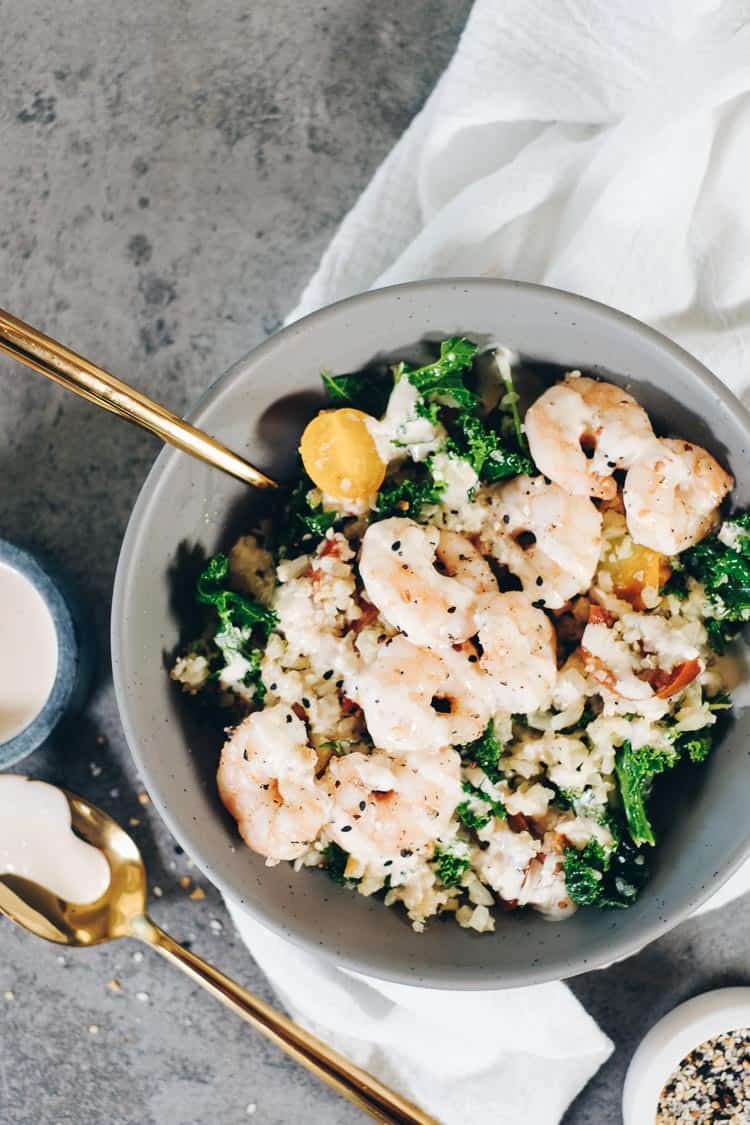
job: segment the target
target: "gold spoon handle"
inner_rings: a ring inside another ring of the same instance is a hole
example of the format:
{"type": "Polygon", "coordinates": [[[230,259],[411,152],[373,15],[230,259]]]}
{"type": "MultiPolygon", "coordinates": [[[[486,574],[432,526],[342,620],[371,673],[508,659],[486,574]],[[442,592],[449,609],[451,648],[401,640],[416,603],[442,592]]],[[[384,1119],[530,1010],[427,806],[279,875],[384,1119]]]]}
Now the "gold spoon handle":
{"type": "Polygon", "coordinates": [[[327,1045],[177,942],[148,918],[143,917],[132,920],[131,935],[150,945],[238,1015],[331,1087],[378,1121],[387,1125],[439,1125],[435,1119],[358,1067],[327,1045]]]}
{"type": "Polygon", "coordinates": [[[146,429],[163,440],[246,483],[259,487],[274,487],[277,483],[219,442],[183,420],[167,409],[93,363],[0,308],[0,350],[102,408],[146,429]]]}

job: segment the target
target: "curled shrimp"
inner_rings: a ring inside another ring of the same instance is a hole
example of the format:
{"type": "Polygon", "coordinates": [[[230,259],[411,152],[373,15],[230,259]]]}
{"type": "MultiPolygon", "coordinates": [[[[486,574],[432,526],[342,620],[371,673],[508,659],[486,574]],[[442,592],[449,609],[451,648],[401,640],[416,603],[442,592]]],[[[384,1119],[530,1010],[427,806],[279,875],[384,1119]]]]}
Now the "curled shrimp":
{"type": "Polygon", "coordinates": [[[251,714],[234,730],[222,751],[217,778],[219,793],[224,805],[237,822],[240,834],[251,849],[272,860],[293,860],[304,853],[328,819],[329,803],[325,789],[316,782],[317,754],[308,746],[305,725],[285,706],[281,704],[251,714]]]}
{"type": "Polygon", "coordinates": [[[541,472],[572,494],[610,499],[616,495],[617,486],[612,474],[617,469],[628,469],[637,458],[643,454],[655,438],[647,413],[631,395],[618,386],[575,374],[545,391],[527,411],[524,422],[531,455],[541,472]]]}
{"type": "Polygon", "coordinates": [[[716,525],[719,505],[734,485],[734,480],[705,449],[683,440],[659,439],[651,449],[633,464],[627,474],[624,489],[624,500],[628,529],[635,542],[669,556],[675,555],[701,540],[716,525]]]}
{"type": "Polygon", "coordinates": [[[542,477],[520,476],[488,493],[488,517],[482,532],[481,545],[487,554],[491,554],[521,581],[524,591],[532,601],[544,604],[548,609],[560,609],[571,597],[588,590],[600,556],[602,516],[588,497],[571,495],[558,485],[542,477]]]}
{"type": "Polygon", "coordinates": [[[410,519],[395,517],[370,525],[363,538],[359,567],[368,600],[374,604],[389,623],[419,645],[447,646],[464,641],[476,632],[475,611],[477,587],[490,588],[495,581],[487,563],[469,541],[454,533],[447,533],[429,525],[421,525],[410,519]]]}
{"type": "Polygon", "coordinates": [[[452,649],[438,650],[419,649],[401,635],[383,644],[375,662],[361,670],[354,686],[354,695],[363,710],[368,730],[377,746],[396,754],[418,751],[435,751],[443,747],[471,742],[483,733],[489,718],[485,677],[478,665],[478,657],[469,644],[457,652],[452,649]]]}
{"type": "Polygon", "coordinates": [[[381,862],[407,852],[417,852],[446,833],[455,809],[461,798],[460,757],[453,749],[443,749],[428,755],[409,755],[396,759],[380,751],[369,754],[354,752],[331,760],[323,780],[331,800],[331,820],[328,831],[334,841],[361,862],[381,862]]]}
{"type": "Polygon", "coordinates": [[[465,536],[453,531],[441,530],[438,544],[435,555],[437,568],[442,573],[456,579],[479,595],[496,593],[498,589],[497,581],[487,561],[474,544],[465,536]]]}
{"type": "Polygon", "coordinates": [[[497,709],[514,713],[527,713],[547,708],[557,677],[556,644],[553,626],[543,611],[533,606],[525,593],[507,592],[484,600],[478,614],[479,631],[478,637],[482,650],[480,666],[489,676],[497,709]]]}

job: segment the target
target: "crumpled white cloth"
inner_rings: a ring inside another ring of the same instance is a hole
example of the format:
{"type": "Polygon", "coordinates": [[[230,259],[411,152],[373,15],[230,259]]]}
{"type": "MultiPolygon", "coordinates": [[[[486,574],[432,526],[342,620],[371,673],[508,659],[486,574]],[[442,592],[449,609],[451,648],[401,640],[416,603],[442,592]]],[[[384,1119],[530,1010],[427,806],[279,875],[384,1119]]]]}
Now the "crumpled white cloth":
{"type": "MultiPolygon", "coordinates": [[[[596,298],[654,325],[699,357],[739,394],[750,399],[750,188],[750,1],[533,0],[477,0],[454,58],[428,101],[341,225],[291,319],[370,287],[434,276],[488,275],[545,283],[596,298]]],[[[422,1105],[446,1125],[502,1125],[520,1120],[553,1125],[613,1047],[562,983],[494,993],[438,993],[355,977],[282,942],[229,902],[240,933],[294,1017],[422,1105]]],[[[711,909],[750,889],[750,867],[744,869],[708,904],[711,909]]]]}

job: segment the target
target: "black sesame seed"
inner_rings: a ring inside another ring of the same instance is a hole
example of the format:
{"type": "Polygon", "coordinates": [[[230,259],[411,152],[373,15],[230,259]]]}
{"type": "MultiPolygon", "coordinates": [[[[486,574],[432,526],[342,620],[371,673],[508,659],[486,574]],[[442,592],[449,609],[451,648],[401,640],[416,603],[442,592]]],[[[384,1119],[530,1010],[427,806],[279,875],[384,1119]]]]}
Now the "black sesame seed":
{"type": "Polygon", "coordinates": [[[352,826],[350,825],[345,825],[341,827],[341,832],[348,832],[352,830],[352,826]]]}
{"type": "Polygon", "coordinates": [[[537,576],[536,581],[536,585],[538,586],[542,586],[543,584],[543,579],[541,576],[537,576]]]}
{"type": "Polygon", "coordinates": [[[287,714],[286,717],[286,721],[287,723],[291,723],[293,718],[291,714],[287,714]]]}
{"type": "Polygon", "coordinates": [[[399,550],[401,546],[401,540],[397,540],[392,543],[391,548],[392,551],[397,551],[399,550]]]}
{"type": "Polygon", "coordinates": [[[303,705],[305,708],[309,708],[311,705],[309,699],[303,696],[301,701],[303,705]]]}
{"type": "Polygon", "coordinates": [[[327,670],[323,675],[323,679],[325,680],[329,680],[333,675],[333,670],[331,669],[332,670],[327,670]]]}
{"type": "Polygon", "coordinates": [[[456,606],[450,606],[452,607],[448,607],[447,611],[450,615],[456,612],[456,606]]]}
{"type": "Polygon", "coordinates": [[[359,807],[360,811],[364,811],[366,808],[366,802],[363,800],[359,802],[359,807]]]}
{"type": "Polygon", "coordinates": [[[402,858],[408,858],[413,854],[412,850],[408,849],[401,849],[400,854],[402,858]]]}

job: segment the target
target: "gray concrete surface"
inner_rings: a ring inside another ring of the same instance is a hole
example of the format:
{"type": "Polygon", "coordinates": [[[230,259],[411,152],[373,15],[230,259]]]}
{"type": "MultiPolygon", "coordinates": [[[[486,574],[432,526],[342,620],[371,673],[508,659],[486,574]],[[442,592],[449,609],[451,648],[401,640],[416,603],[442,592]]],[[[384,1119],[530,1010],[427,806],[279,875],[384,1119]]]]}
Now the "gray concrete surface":
{"type": "MultiPolygon", "coordinates": [[[[325,5],[305,0],[222,0],[134,0],[123,6],[88,0],[24,0],[4,12],[0,97],[0,302],[182,411],[221,370],[279,327],[341,217],[423,101],[454,49],[470,0],[331,0],[325,5]]],[[[0,922],[0,1121],[7,1125],[156,1125],[350,1123],[363,1119],[161,962],[127,944],[71,953],[35,941],[0,922]]],[[[98,684],[90,708],[27,763],[30,774],[70,784],[134,826],[155,886],[154,915],[167,929],[267,997],[269,988],[235,936],[218,896],[178,850],[152,810],[139,802],[140,785],[120,730],[110,682],[107,637],[110,590],[117,552],[129,510],[156,449],[154,441],[6,361],[0,365],[0,534],[54,556],[74,575],[94,610],[101,648],[98,684]],[[193,902],[178,881],[189,874],[206,898],[193,902]]],[[[748,979],[749,900],[682,927],[625,964],[574,981],[573,989],[618,1045],[616,1053],[570,1110],[565,1125],[616,1124],[624,1068],[641,1032],[674,1003],[709,986],[748,979]]]]}

